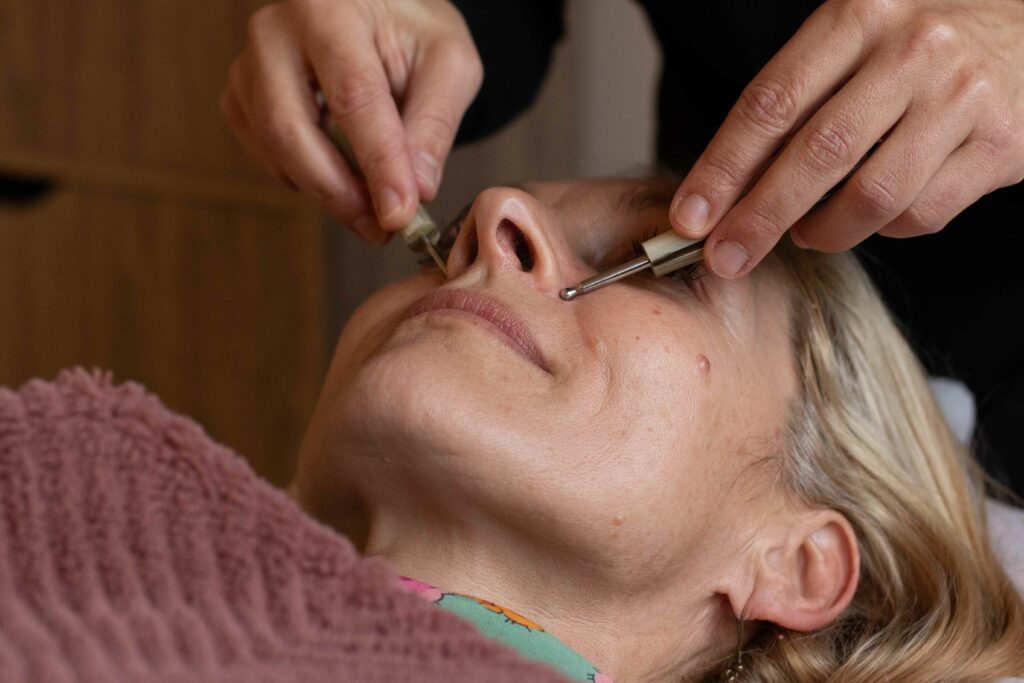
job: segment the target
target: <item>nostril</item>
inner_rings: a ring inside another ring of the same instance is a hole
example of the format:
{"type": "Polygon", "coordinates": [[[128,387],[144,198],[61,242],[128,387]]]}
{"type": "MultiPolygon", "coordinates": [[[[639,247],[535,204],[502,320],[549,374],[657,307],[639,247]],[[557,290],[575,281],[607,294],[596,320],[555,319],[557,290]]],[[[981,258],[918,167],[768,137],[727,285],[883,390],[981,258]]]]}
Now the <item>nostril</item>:
{"type": "Polygon", "coordinates": [[[469,263],[476,261],[478,254],[478,236],[475,230],[467,236],[467,258],[469,263]]]}
{"type": "Polygon", "coordinates": [[[511,221],[503,218],[498,228],[498,239],[503,249],[513,252],[519,261],[523,271],[529,273],[534,267],[534,256],[529,242],[523,232],[511,221]]]}
{"type": "Polygon", "coordinates": [[[529,273],[532,269],[534,265],[534,258],[530,246],[522,232],[517,231],[516,238],[515,252],[517,257],[520,261],[523,271],[529,273]]]}

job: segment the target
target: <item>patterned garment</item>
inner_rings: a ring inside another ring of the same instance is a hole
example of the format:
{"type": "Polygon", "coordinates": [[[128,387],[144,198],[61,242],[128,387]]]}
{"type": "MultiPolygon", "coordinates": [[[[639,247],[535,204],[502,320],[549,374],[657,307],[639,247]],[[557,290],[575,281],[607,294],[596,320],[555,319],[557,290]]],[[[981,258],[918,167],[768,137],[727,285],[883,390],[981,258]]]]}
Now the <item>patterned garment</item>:
{"type": "Polygon", "coordinates": [[[608,675],[600,673],[591,663],[545,630],[540,625],[513,611],[491,602],[477,598],[456,593],[444,592],[434,586],[403,576],[401,580],[403,586],[438,606],[454,613],[475,624],[483,635],[509,646],[527,658],[551,665],[574,680],[590,683],[615,683],[608,675]]]}

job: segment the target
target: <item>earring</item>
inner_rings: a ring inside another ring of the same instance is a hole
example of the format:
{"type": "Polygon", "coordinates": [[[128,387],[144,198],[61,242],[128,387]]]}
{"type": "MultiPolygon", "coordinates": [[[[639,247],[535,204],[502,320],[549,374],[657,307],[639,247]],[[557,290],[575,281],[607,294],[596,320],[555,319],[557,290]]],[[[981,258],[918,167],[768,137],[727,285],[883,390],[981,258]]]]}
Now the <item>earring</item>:
{"type": "Polygon", "coordinates": [[[742,657],[742,649],[744,642],[744,621],[741,615],[737,620],[737,649],[735,661],[725,672],[725,676],[727,683],[733,683],[738,680],[744,671],[744,667],[742,657]]]}

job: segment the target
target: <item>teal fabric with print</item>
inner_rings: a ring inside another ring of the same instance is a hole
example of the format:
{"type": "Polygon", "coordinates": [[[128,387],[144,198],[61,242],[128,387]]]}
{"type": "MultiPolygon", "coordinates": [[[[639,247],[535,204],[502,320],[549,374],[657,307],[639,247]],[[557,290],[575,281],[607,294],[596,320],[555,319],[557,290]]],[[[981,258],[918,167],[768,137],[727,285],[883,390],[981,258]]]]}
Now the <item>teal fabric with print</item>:
{"type": "Polygon", "coordinates": [[[400,577],[404,586],[441,607],[475,624],[483,635],[511,647],[527,658],[551,665],[573,680],[591,683],[613,683],[611,678],[599,672],[593,664],[534,622],[508,609],[487,601],[456,593],[444,592],[428,584],[405,577],[400,577]]]}

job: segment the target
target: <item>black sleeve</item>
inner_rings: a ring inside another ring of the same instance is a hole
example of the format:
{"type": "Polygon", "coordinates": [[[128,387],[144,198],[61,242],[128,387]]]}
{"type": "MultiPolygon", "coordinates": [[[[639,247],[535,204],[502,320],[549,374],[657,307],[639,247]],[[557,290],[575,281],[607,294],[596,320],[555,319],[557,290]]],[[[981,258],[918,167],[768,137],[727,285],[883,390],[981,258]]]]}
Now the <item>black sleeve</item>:
{"type": "Polygon", "coordinates": [[[554,47],[562,37],[564,30],[563,18],[564,0],[452,0],[467,22],[484,66],[484,78],[480,92],[465,114],[455,144],[473,141],[493,133],[525,109],[532,103],[547,72],[554,47]]]}

